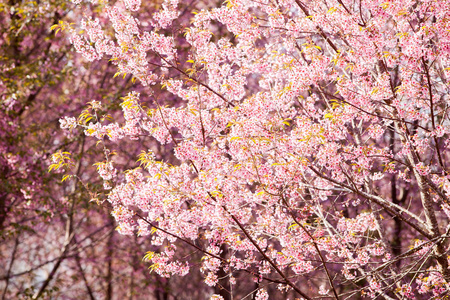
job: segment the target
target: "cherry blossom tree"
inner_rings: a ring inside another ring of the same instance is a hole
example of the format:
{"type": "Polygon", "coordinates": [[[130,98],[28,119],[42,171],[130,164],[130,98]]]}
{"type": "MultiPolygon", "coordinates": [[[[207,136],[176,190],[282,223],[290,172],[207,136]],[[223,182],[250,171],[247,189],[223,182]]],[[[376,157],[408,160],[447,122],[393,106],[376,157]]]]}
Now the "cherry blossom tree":
{"type": "MultiPolygon", "coordinates": [[[[112,114],[101,98],[90,103],[77,119],[65,118],[62,128],[82,131],[103,149],[104,157],[95,164],[103,183],[103,191],[89,188],[86,181],[70,167],[69,158],[60,153],[53,156],[52,169],[66,170],[68,178],[81,180],[91,195],[111,209],[121,234],[144,236],[153,246],[144,257],[150,264],[150,269],[164,278],[172,278],[201,270],[212,299],[228,299],[250,295],[255,299],[293,295],[302,299],[327,298],[443,299],[450,289],[449,248],[450,184],[447,166],[450,125],[447,111],[449,106],[447,77],[450,69],[449,0],[369,0],[228,0],[223,3],[194,1],[190,3],[168,0],[151,9],[137,0],[98,3],[98,10],[73,24],[60,23],[52,28],[69,33],[75,49],[88,61],[110,61],[117,69],[116,78],[131,76],[136,88],[109,102],[121,106],[123,115],[112,114]],[[128,156],[115,150],[124,144],[131,151],[140,153],[133,168],[126,164],[128,156]],[[191,20],[179,17],[190,13],[191,20]],[[161,147],[169,154],[161,157],[161,147]]],[[[75,2],[81,6],[96,4],[75,2]]]]}

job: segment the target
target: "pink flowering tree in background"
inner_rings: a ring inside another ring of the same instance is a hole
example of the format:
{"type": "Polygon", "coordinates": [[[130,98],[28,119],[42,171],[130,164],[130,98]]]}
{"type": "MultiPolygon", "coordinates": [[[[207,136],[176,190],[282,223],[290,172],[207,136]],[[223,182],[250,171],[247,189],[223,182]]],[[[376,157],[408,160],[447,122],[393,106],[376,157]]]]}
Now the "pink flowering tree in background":
{"type": "MultiPolygon", "coordinates": [[[[134,250],[134,271],[148,265],[161,281],[171,279],[174,287],[188,273],[193,289],[180,292],[177,296],[186,298],[197,287],[196,297],[214,299],[325,298],[443,299],[450,291],[449,247],[450,187],[448,168],[450,122],[449,118],[448,79],[450,68],[450,0],[409,1],[353,0],[306,1],[296,0],[229,0],[224,2],[163,0],[147,3],[136,0],[113,2],[81,3],[71,25],[64,20],[51,28],[69,35],[75,49],[103,75],[111,89],[129,79],[129,86],[105,97],[86,97],[84,110],[61,119],[61,126],[79,139],[72,147],[53,154],[50,169],[65,173],[63,178],[86,200],[110,210],[117,223],[117,230],[130,241],[143,241],[134,250]],[[73,152],[87,142],[87,161],[93,161],[103,184],[97,184],[90,165],[83,165],[73,152]],[[111,74],[101,68],[115,68],[111,74]],[[135,257],[144,257],[146,264],[135,257]]],[[[130,272],[121,285],[133,286],[138,272],[130,272]]],[[[162,299],[177,298],[166,290],[162,299]]],[[[92,80],[92,86],[102,87],[102,80],[92,80]]],[[[90,279],[85,276],[84,281],[89,288],[90,279]]],[[[86,69],[79,63],[80,73],[86,69]]]]}

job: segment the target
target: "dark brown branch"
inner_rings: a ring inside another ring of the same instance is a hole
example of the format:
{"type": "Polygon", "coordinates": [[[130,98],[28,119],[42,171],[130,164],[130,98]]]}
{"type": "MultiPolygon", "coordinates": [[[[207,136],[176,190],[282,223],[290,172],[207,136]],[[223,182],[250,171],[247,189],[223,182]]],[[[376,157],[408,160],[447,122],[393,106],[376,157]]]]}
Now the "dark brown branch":
{"type": "Polygon", "coordinates": [[[308,236],[311,240],[318,254],[327,276],[329,282],[333,292],[335,298],[339,300],[339,296],[338,295],[330,273],[326,265],[326,263],[324,258],[314,238],[308,230],[299,222],[298,221],[292,210],[292,209],[286,200],[283,194],[281,194],[281,198],[284,204],[288,209],[288,211],[290,215],[294,221],[308,236]]]}
{"type": "Polygon", "coordinates": [[[15,257],[17,250],[19,242],[19,236],[17,236],[15,240],[15,242],[13,250],[11,256],[10,264],[9,265],[6,276],[6,282],[4,290],[2,296],[2,300],[5,300],[11,276],[10,278],[11,271],[15,260],[15,257]]]}

